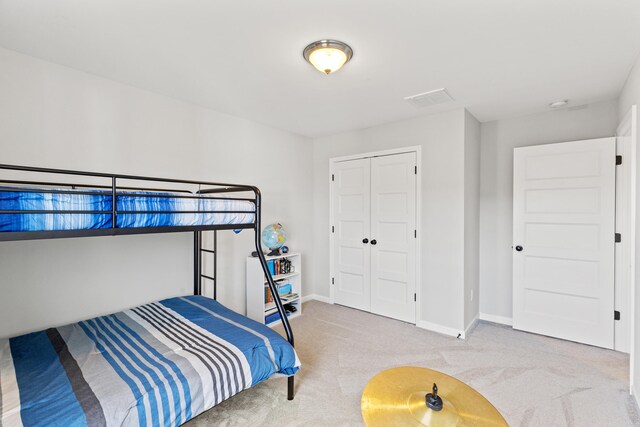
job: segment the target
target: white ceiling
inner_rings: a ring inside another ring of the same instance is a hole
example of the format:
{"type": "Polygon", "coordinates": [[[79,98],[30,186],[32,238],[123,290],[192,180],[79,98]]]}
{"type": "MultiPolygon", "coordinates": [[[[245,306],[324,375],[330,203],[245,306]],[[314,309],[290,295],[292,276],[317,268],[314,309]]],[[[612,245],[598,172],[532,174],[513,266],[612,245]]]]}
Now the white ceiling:
{"type": "Polygon", "coordinates": [[[307,136],[321,136],[426,114],[432,110],[415,108],[402,97],[443,87],[457,100],[455,106],[466,106],[481,122],[547,110],[550,101],[569,97],[572,105],[616,98],[640,50],[640,0],[320,0],[0,0],[0,45],[30,55],[307,136]],[[321,38],[335,38],[349,43],[355,51],[353,60],[340,71],[330,76],[321,75],[302,59],[302,50],[308,43],[321,38]]]}

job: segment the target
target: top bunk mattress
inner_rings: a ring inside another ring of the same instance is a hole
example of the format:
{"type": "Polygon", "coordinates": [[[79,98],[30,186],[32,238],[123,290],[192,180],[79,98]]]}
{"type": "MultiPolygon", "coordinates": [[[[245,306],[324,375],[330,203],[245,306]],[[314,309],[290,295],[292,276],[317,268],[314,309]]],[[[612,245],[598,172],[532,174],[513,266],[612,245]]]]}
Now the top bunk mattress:
{"type": "Polygon", "coordinates": [[[106,316],[8,339],[0,339],[0,425],[7,426],[178,426],[226,399],[276,374],[293,375],[299,370],[300,362],[292,346],[275,331],[228,309],[214,300],[199,295],[168,299],[106,316]]]}
{"type": "MultiPolygon", "coordinates": [[[[0,214],[0,232],[79,230],[112,228],[112,191],[57,189],[53,190],[18,187],[0,187],[0,211],[10,211],[0,214]]],[[[255,219],[255,204],[248,200],[239,200],[204,196],[142,191],[134,192],[117,191],[116,196],[117,212],[115,228],[130,228],[252,224],[255,219]]]]}

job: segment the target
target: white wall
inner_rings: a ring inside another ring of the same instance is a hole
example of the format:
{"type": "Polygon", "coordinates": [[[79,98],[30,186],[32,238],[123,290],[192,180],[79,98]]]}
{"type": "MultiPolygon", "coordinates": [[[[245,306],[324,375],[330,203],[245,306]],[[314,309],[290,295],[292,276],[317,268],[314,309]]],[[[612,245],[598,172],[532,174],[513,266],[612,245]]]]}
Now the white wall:
{"type": "Polygon", "coordinates": [[[464,109],[456,110],[378,126],[361,130],[315,139],[313,146],[314,239],[316,279],[314,285],[314,293],[329,297],[329,158],[416,145],[422,145],[422,217],[419,221],[422,244],[422,259],[417,261],[422,265],[421,301],[422,321],[459,331],[464,329],[464,207],[464,109]]]}
{"type": "Polygon", "coordinates": [[[465,111],[464,124],[465,128],[464,139],[464,222],[465,231],[464,250],[464,262],[465,266],[464,277],[464,292],[465,304],[464,321],[465,329],[469,328],[479,315],[479,225],[480,203],[480,123],[469,112],[465,111]]]}
{"type": "MultiPolygon", "coordinates": [[[[640,405],[640,398],[639,394],[640,390],[640,207],[636,206],[636,234],[635,238],[636,246],[635,252],[636,256],[635,265],[636,269],[635,276],[635,297],[634,306],[635,306],[633,346],[631,353],[633,370],[633,376],[631,379],[633,386],[632,391],[638,404],[640,405]]],[[[639,57],[631,72],[618,100],[618,121],[622,121],[632,105],[636,105],[640,107],[640,59],[639,57]]],[[[636,163],[640,166],[640,135],[638,135],[638,140],[636,143],[636,163]]],[[[636,174],[636,190],[640,193],[640,173],[636,174]]],[[[640,202],[640,194],[636,194],[636,203],[640,202]]]]}
{"type": "Polygon", "coordinates": [[[566,109],[522,117],[483,123],[481,127],[481,191],[480,214],[480,312],[484,315],[494,316],[494,320],[510,321],[512,315],[512,202],[513,148],[517,147],[610,136],[614,135],[618,120],[617,115],[617,105],[615,101],[591,104],[585,108],[572,110],[566,109]]]}
{"type": "MultiPolygon", "coordinates": [[[[0,146],[3,163],[131,174],[227,181],[258,185],[263,190],[264,200],[263,222],[281,221],[289,233],[289,246],[306,254],[311,254],[311,189],[312,143],[305,138],[63,67],[0,48],[0,146]]],[[[12,335],[115,311],[153,300],[192,293],[192,234],[180,234],[92,238],[0,243],[0,337],[12,335]]],[[[244,311],[244,258],[252,249],[252,231],[245,230],[238,237],[229,232],[221,232],[219,272],[222,302],[239,311],[244,311]]]]}

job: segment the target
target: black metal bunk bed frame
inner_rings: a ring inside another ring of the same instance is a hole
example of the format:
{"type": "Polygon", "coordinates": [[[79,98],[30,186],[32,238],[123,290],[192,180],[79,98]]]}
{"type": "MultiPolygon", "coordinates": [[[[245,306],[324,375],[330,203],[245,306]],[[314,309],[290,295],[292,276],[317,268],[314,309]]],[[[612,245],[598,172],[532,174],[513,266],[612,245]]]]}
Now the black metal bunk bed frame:
{"type": "MultiPolygon", "coordinates": [[[[217,230],[253,229],[255,236],[255,248],[283,325],[288,342],[294,346],[294,336],[276,286],[268,267],[261,243],[261,192],[256,186],[213,182],[103,173],[1,164],[0,170],[71,176],[81,176],[96,179],[110,179],[110,185],[26,180],[0,180],[0,184],[21,185],[19,191],[58,194],[84,194],[97,195],[96,190],[110,191],[112,207],[111,211],[87,210],[0,210],[0,214],[111,214],[111,228],[72,230],[0,232],[0,241],[12,241],[63,238],[180,232],[194,232],[194,295],[202,295],[202,279],[213,280],[214,300],[217,296],[217,230]],[[172,211],[168,210],[156,211],[120,211],[117,207],[117,199],[119,191],[135,191],[127,194],[139,197],[180,198],[207,200],[221,199],[254,202],[255,211],[234,211],[230,210],[214,211],[172,211]],[[121,214],[192,214],[213,213],[254,213],[254,223],[213,225],[145,227],[137,228],[117,228],[117,216],[121,214]],[[119,186],[117,181],[137,181],[199,186],[195,193],[191,190],[124,186],[119,186]],[[213,254],[213,277],[202,273],[203,260],[202,253],[213,254]],[[204,231],[213,231],[213,250],[202,247],[204,231]],[[254,197],[215,197],[210,194],[240,193],[252,192],[254,197]],[[54,187],[67,187],[71,189],[52,188],[48,189],[41,186],[54,187]],[[25,185],[38,186],[38,188],[21,187],[25,185]],[[151,194],[134,192],[136,191],[155,192],[151,194]],[[166,192],[171,194],[156,193],[166,192]]],[[[294,397],[294,377],[289,375],[287,398],[292,401],[294,397]]],[[[16,188],[0,187],[0,192],[15,192],[16,188]]]]}

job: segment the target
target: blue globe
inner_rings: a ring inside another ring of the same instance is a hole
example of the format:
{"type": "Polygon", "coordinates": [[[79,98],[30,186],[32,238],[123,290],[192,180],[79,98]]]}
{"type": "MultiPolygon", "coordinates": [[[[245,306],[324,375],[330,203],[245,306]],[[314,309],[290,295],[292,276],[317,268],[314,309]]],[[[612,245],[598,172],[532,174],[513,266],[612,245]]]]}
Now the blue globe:
{"type": "Polygon", "coordinates": [[[284,245],[286,238],[286,233],[284,229],[280,223],[276,223],[267,225],[263,230],[261,235],[264,245],[273,251],[279,249],[284,245]]]}

